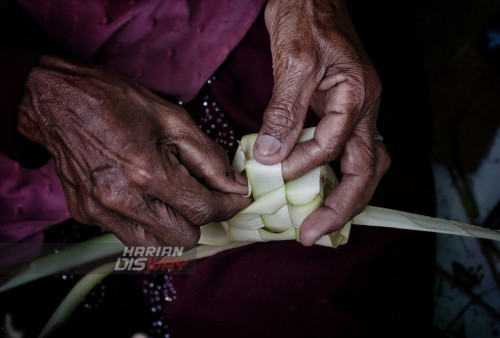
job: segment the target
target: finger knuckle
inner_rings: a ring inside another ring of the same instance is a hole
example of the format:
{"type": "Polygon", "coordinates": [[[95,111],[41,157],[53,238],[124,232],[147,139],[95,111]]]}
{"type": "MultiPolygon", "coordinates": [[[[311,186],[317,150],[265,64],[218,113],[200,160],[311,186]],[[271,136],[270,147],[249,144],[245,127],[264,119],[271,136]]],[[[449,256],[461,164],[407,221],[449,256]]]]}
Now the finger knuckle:
{"type": "Polygon", "coordinates": [[[123,237],[123,242],[128,245],[133,246],[138,246],[136,245],[145,246],[158,245],[160,243],[155,235],[148,229],[141,224],[136,222],[132,222],[129,226],[129,230],[127,232],[123,237]]]}
{"type": "MultiPolygon", "coordinates": [[[[195,247],[198,243],[199,237],[199,232],[193,231],[188,231],[178,236],[173,239],[168,241],[171,245],[173,243],[172,242],[176,245],[184,247],[184,249],[188,250],[195,247]]],[[[163,239],[162,242],[164,242],[163,239]]]]}
{"type": "Polygon", "coordinates": [[[102,213],[100,209],[92,199],[88,198],[83,198],[79,203],[74,216],[77,221],[87,224],[94,225],[98,224],[102,213]]]}
{"type": "Polygon", "coordinates": [[[325,164],[333,160],[336,156],[340,150],[339,143],[340,145],[340,140],[336,138],[332,139],[327,141],[329,142],[322,142],[319,147],[318,147],[315,155],[314,158],[318,159],[319,164],[320,163],[325,164]]]}
{"type": "Polygon", "coordinates": [[[295,123],[294,122],[293,111],[295,111],[295,108],[292,102],[285,102],[281,101],[279,102],[275,102],[269,106],[268,111],[266,122],[267,127],[270,128],[274,132],[280,134],[287,131],[293,127],[295,123]]]}
{"type": "Polygon", "coordinates": [[[178,212],[173,209],[170,209],[167,223],[169,224],[168,228],[164,231],[155,233],[156,237],[163,243],[173,244],[183,246],[186,248],[190,248],[194,247],[197,243],[200,235],[199,227],[192,226],[189,221],[182,215],[178,212]]]}
{"type": "Polygon", "coordinates": [[[144,160],[145,161],[138,162],[134,169],[134,170],[129,171],[131,185],[132,184],[139,187],[146,187],[151,186],[154,182],[156,176],[154,170],[148,169],[154,165],[150,161],[144,160]]]}
{"type": "Polygon", "coordinates": [[[99,175],[94,178],[92,187],[90,188],[92,197],[103,207],[110,210],[115,210],[120,208],[120,206],[127,205],[127,196],[130,196],[130,189],[124,189],[126,178],[122,175],[117,178],[112,172],[107,172],[102,175],[99,175]]]}
{"type": "Polygon", "coordinates": [[[371,104],[379,99],[382,94],[382,84],[377,72],[373,66],[364,64],[360,62],[351,62],[346,65],[341,66],[337,71],[345,76],[345,81],[350,85],[353,90],[351,92],[351,100],[355,100],[355,106],[359,106],[362,104],[371,104]]]}
{"type": "Polygon", "coordinates": [[[370,180],[374,179],[376,176],[376,171],[377,173],[376,167],[376,163],[374,159],[372,157],[370,160],[366,161],[362,169],[362,172],[367,179],[370,180]]]}
{"type": "Polygon", "coordinates": [[[196,125],[195,124],[192,118],[187,111],[177,106],[168,106],[168,119],[164,119],[161,123],[165,123],[166,128],[169,130],[169,138],[175,141],[179,138],[181,138],[192,130],[196,130],[191,128],[196,125]]]}
{"type": "Polygon", "coordinates": [[[296,40],[289,48],[285,48],[281,54],[280,59],[286,74],[292,74],[299,78],[305,78],[317,73],[318,67],[318,57],[308,49],[307,50],[296,40]]]}
{"type": "Polygon", "coordinates": [[[358,133],[359,141],[357,149],[355,149],[352,160],[358,174],[370,178],[370,179],[374,177],[376,173],[378,156],[378,150],[369,136],[368,137],[369,133],[358,133]]]}
{"type": "Polygon", "coordinates": [[[341,228],[353,218],[355,210],[349,210],[342,206],[336,203],[335,203],[331,205],[328,205],[328,207],[333,213],[335,215],[334,220],[328,229],[329,233],[333,232],[341,228]]]}
{"type": "Polygon", "coordinates": [[[368,182],[375,178],[376,177],[377,169],[376,163],[375,156],[376,155],[368,153],[358,162],[357,167],[357,171],[356,169],[357,174],[365,178],[368,182]]]}
{"type": "Polygon", "coordinates": [[[171,245],[182,246],[187,249],[193,248],[197,244],[199,237],[199,229],[192,226],[178,213],[174,210],[170,210],[169,214],[161,221],[158,222],[164,226],[153,228],[145,224],[134,222],[130,234],[128,234],[129,240],[133,240],[144,245],[171,245]]]}
{"type": "Polygon", "coordinates": [[[100,203],[103,207],[107,209],[114,210],[118,208],[119,206],[123,204],[124,200],[123,196],[118,189],[107,189],[104,191],[102,191],[98,194],[100,203]]]}
{"type": "Polygon", "coordinates": [[[190,210],[187,216],[188,220],[195,225],[200,226],[204,225],[214,220],[216,215],[215,210],[208,202],[198,201],[193,201],[190,205],[190,210]]]}

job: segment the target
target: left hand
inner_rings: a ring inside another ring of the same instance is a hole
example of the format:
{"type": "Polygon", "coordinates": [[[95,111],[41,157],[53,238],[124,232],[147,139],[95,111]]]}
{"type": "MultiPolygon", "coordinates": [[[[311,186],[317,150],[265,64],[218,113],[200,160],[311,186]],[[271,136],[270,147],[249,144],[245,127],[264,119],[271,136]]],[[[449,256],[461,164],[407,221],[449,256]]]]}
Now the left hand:
{"type": "Polygon", "coordinates": [[[25,85],[25,92],[18,108],[18,129],[21,134],[45,147],[53,157],[71,215],[79,222],[103,227],[116,235],[124,244],[129,246],[174,245],[189,248],[196,246],[200,235],[200,226],[213,221],[227,220],[250,204],[250,199],[240,196],[247,193],[247,185],[239,183],[230,166],[229,161],[223,149],[200,130],[189,114],[183,109],[162,99],[143,86],[108,69],[55,56],[44,55],[32,69],[25,85]]]}
{"type": "Polygon", "coordinates": [[[265,14],[266,24],[270,34],[275,85],[270,103],[264,114],[262,127],[254,149],[255,159],[264,164],[275,164],[281,162],[284,180],[292,179],[339,157],[343,177],[337,188],[327,197],[324,207],[317,210],[304,221],[300,230],[300,240],[305,245],[312,245],[324,234],[336,231],[366,207],[383,175],[389,169],[390,159],[383,143],[373,139],[378,134],[376,124],[381,92],[381,84],[376,71],[363,48],[348,15],[344,0],[293,1],[269,0],[265,14]],[[305,118],[309,105],[321,119],[312,140],[295,146],[299,135],[303,128],[305,118]]]}

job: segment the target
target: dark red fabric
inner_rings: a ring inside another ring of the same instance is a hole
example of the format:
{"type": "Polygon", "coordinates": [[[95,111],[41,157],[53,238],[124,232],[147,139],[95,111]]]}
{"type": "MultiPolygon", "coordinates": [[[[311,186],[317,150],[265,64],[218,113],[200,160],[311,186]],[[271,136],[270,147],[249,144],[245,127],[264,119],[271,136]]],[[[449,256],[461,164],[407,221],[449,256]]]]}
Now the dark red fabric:
{"type": "MultiPolygon", "coordinates": [[[[295,337],[417,337],[431,335],[434,235],[397,230],[377,229],[354,226],[349,243],[337,250],[320,247],[304,247],[294,242],[256,244],[222,253],[199,261],[195,273],[188,275],[174,275],[174,284],[177,290],[177,299],[165,306],[166,320],[173,337],[213,337],[217,336],[240,337],[272,336],[295,337]]],[[[367,41],[367,50],[380,72],[384,88],[379,124],[392,158],[392,167],[382,181],[371,204],[432,215],[434,210],[433,178],[430,163],[430,112],[416,50],[411,34],[408,7],[391,2],[383,6],[362,1],[350,1],[351,11],[363,41],[367,41]],[[399,8],[400,17],[388,17],[387,8],[399,8]]],[[[267,34],[261,17],[216,74],[217,79],[211,86],[218,101],[242,133],[257,131],[272,89],[272,73],[267,34]]]]}

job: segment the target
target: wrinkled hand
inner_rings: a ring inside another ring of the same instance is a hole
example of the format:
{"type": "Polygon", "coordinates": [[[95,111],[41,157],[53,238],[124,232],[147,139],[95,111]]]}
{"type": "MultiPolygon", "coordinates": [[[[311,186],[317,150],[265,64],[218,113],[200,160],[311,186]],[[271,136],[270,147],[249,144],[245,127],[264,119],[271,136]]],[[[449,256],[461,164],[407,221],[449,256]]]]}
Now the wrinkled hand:
{"type": "Polygon", "coordinates": [[[85,66],[46,55],[32,71],[27,81],[25,93],[19,108],[18,130],[28,138],[46,147],[53,157],[62,183],[70,212],[75,219],[84,223],[102,226],[115,234],[126,244],[143,245],[165,244],[192,247],[197,243],[200,232],[199,226],[209,222],[227,220],[250,203],[249,199],[241,196],[247,193],[247,186],[237,182],[222,148],[203,134],[184,110],[163,100],[140,85],[101,67],[85,66]]]}
{"type": "Polygon", "coordinates": [[[366,54],[350,21],[344,1],[338,0],[294,1],[270,0],[267,5],[265,14],[266,24],[270,35],[275,85],[270,103],[264,115],[264,120],[254,151],[256,159],[263,164],[272,164],[283,162],[282,170],[285,180],[296,177],[316,167],[339,158],[342,172],[342,179],[339,185],[325,201],[325,206],[317,210],[306,219],[300,228],[300,241],[306,245],[311,245],[324,234],[338,230],[349,220],[364,209],[371,198],[381,178],[391,163],[383,142],[373,140],[377,132],[376,123],[381,91],[381,86],[377,73],[366,54]],[[314,139],[294,147],[303,125],[309,105],[321,119],[315,132],[314,139]]]}

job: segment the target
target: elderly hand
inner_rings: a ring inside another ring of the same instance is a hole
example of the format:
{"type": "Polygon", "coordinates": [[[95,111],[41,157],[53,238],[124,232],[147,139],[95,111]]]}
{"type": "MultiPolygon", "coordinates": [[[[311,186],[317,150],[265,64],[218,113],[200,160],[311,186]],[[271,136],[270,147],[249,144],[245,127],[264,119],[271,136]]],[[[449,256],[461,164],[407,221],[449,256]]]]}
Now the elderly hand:
{"type": "Polygon", "coordinates": [[[300,240],[305,245],[311,245],[323,235],[338,230],[349,220],[364,209],[371,198],[381,178],[389,167],[390,159],[383,143],[374,138],[377,134],[376,123],[381,91],[381,86],[377,73],[366,54],[350,21],[344,1],[337,0],[294,1],[272,0],[267,3],[265,15],[266,23],[271,39],[275,85],[270,103],[264,114],[263,123],[254,151],[256,159],[263,164],[272,164],[283,162],[282,170],[285,180],[296,177],[316,167],[339,158],[342,175],[340,184],[325,201],[325,206],[317,210],[304,221],[300,230],[300,240]],[[313,140],[295,146],[309,106],[321,119],[317,127],[313,140]]]}
{"type": "Polygon", "coordinates": [[[192,247],[198,242],[200,226],[211,221],[227,220],[249,204],[250,200],[241,196],[247,193],[247,186],[237,182],[223,149],[201,132],[189,115],[182,109],[163,100],[140,85],[101,67],[81,65],[46,55],[33,69],[27,81],[25,93],[19,108],[18,129],[23,135],[47,148],[53,157],[63,186],[70,213],[80,222],[102,226],[115,234],[126,244],[143,245],[165,244],[192,247]]]}

